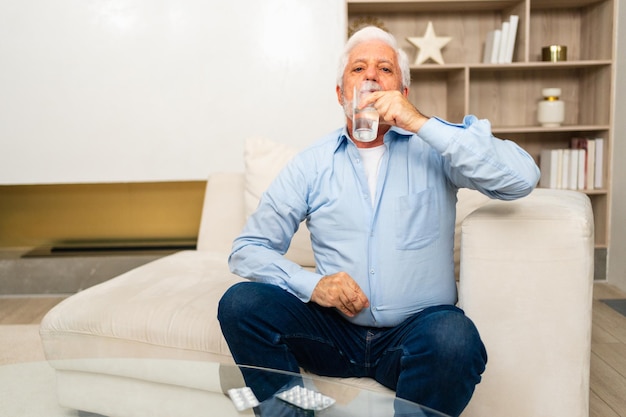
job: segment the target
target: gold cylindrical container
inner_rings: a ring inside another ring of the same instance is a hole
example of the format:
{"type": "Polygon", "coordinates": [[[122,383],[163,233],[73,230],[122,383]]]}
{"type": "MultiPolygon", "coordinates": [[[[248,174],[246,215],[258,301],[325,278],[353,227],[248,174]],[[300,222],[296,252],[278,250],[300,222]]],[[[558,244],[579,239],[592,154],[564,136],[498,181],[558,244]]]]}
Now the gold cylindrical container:
{"type": "Polygon", "coordinates": [[[542,48],[542,61],[553,62],[567,61],[567,47],[562,45],[551,45],[542,48]]]}

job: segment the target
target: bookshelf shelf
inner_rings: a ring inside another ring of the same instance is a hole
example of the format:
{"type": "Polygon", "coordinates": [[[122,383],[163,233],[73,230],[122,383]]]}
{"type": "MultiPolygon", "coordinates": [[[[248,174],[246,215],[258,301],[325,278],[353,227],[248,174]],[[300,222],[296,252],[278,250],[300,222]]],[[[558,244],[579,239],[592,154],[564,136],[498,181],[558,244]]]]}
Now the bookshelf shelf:
{"type": "Polygon", "coordinates": [[[586,61],[576,61],[554,62],[517,62],[506,64],[485,64],[483,63],[468,65],[469,68],[475,71],[485,70],[486,71],[505,71],[528,70],[536,70],[547,71],[565,69],[570,69],[596,67],[610,67],[613,62],[606,60],[590,60],[586,61]]]}
{"type": "Polygon", "coordinates": [[[611,67],[613,63],[609,60],[589,60],[585,61],[546,62],[516,62],[504,64],[491,64],[483,63],[461,64],[443,64],[443,65],[427,63],[419,66],[410,66],[411,72],[416,74],[422,72],[442,72],[460,70],[466,69],[477,72],[482,71],[500,71],[504,72],[509,71],[529,70],[552,71],[556,71],[566,69],[591,68],[598,67],[611,67]]]}
{"type": "Polygon", "coordinates": [[[427,63],[411,67],[412,80],[409,98],[424,113],[459,123],[467,113],[491,120],[495,136],[516,141],[539,162],[541,150],[567,148],[574,137],[604,138],[604,158],[603,185],[601,189],[581,190],[590,197],[594,211],[596,248],[606,248],[608,244],[611,151],[613,138],[613,80],[615,69],[615,16],[618,0],[451,0],[447,1],[393,0],[347,0],[348,19],[350,28],[363,21],[381,22],[385,29],[394,34],[412,62],[418,50],[405,39],[410,36],[421,36],[430,20],[438,36],[452,36],[452,40],[442,51],[445,64],[427,63]],[[500,27],[512,15],[519,16],[512,63],[496,64],[483,63],[484,44],[488,33],[500,27]],[[561,99],[565,102],[566,116],[563,125],[557,128],[544,128],[537,121],[537,105],[542,98],[541,89],[558,86],[563,92],[561,99]],[[567,60],[559,62],[542,62],[541,48],[551,44],[567,45],[567,60]]]}
{"type": "Polygon", "coordinates": [[[492,126],[492,130],[494,134],[519,133],[535,133],[546,134],[564,132],[572,135],[586,133],[591,133],[601,131],[609,131],[609,125],[561,125],[563,126],[552,128],[548,128],[540,126],[509,126],[505,127],[497,126],[492,126]]]}
{"type": "Polygon", "coordinates": [[[591,196],[596,195],[604,195],[608,194],[608,190],[604,189],[596,189],[592,190],[582,190],[580,191],[591,196]]]}
{"type": "Polygon", "coordinates": [[[478,0],[474,1],[454,0],[428,0],[424,1],[416,0],[396,0],[392,1],[378,0],[348,0],[348,14],[361,13],[384,13],[391,12],[396,13],[419,12],[437,12],[441,11],[456,12],[460,10],[467,11],[484,11],[501,10],[509,8],[519,3],[519,0],[478,0]]]}

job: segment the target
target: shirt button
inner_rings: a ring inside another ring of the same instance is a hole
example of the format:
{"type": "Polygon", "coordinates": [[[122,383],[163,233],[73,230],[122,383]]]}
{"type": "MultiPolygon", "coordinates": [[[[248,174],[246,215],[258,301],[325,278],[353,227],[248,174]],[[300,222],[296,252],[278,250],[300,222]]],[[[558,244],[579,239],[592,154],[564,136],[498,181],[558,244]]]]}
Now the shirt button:
{"type": "Polygon", "coordinates": [[[370,272],[370,274],[375,274],[375,270],[373,269],[371,269],[370,272]]]}

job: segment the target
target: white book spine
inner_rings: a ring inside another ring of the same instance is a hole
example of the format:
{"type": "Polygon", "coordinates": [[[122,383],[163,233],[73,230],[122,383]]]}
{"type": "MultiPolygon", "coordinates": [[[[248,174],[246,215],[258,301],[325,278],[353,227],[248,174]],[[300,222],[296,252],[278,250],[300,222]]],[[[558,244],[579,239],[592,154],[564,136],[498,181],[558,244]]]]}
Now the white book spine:
{"type": "Polygon", "coordinates": [[[503,63],[505,62],[507,50],[509,29],[510,25],[509,22],[503,22],[501,32],[501,37],[499,46],[498,57],[498,63],[503,63]]]}
{"type": "Polygon", "coordinates": [[[505,63],[512,63],[513,59],[513,55],[515,46],[516,38],[519,22],[519,15],[511,15],[509,21],[509,29],[507,39],[507,46],[506,50],[505,63]]]}
{"type": "Polygon", "coordinates": [[[561,180],[562,180],[560,188],[565,189],[569,189],[570,187],[569,183],[570,175],[570,169],[571,149],[562,149],[562,163],[561,167],[562,169],[561,180]]]}
{"type": "Polygon", "coordinates": [[[604,140],[601,138],[597,138],[594,140],[595,144],[595,161],[594,184],[594,188],[598,189],[602,189],[604,186],[604,167],[603,169],[604,161],[604,153],[603,155],[604,147],[604,140]]]}
{"type": "Polygon", "coordinates": [[[550,179],[549,188],[558,188],[560,164],[561,158],[561,153],[559,149],[554,149],[550,151],[551,166],[550,169],[550,179]]]}
{"type": "Polygon", "coordinates": [[[569,189],[574,190],[578,190],[578,177],[579,161],[579,157],[580,149],[570,149],[569,177],[568,181],[569,189]]]}
{"type": "Polygon", "coordinates": [[[586,183],[586,189],[590,190],[594,189],[595,179],[595,141],[590,138],[587,142],[587,167],[586,172],[587,176],[586,183]]]}
{"type": "Polygon", "coordinates": [[[490,63],[495,64],[499,63],[498,62],[498,54],[499,52],[502,33],[501,29],[498,29],[494,30],[494,35],[492,48],[492,52],[491,56],[490,63]]]}
{"type": "Polygon", "coordinates": [[[563,188],[563,149],[557,149],[556,152],[556,158],[555,158],[557,163],[556,176],[555,188],[559,188],[557,189],[563,188]]]}
{"type": "Polygon", "coordinates": [[[578,173],[577,190],[584,190],[585,186],[585,171],[586,161],[585,163],[586,155],[586,151],[583,149],[578,149],[578,173]]]}

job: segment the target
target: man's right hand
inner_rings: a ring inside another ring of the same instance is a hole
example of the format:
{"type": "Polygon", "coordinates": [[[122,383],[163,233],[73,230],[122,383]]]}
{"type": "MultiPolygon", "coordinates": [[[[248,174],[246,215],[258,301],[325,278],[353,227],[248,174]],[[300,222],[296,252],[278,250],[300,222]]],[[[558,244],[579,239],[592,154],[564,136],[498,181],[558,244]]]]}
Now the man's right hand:
{"type": "Polygon", "coordinates": [[[344,272],[340,272],[335,274],[324,276],[318,283],[311,296],[311,301],[316,303],[324,307],[335,307],[349,317],[353,317],[363,309],[369,307],[369,301],[366,296],[353,278],[348,274],[344,272]]]}

